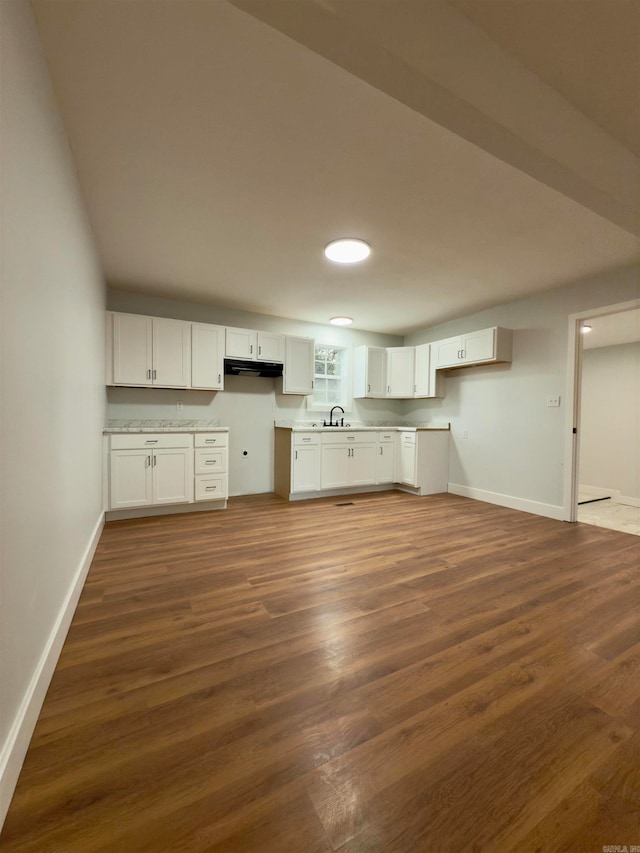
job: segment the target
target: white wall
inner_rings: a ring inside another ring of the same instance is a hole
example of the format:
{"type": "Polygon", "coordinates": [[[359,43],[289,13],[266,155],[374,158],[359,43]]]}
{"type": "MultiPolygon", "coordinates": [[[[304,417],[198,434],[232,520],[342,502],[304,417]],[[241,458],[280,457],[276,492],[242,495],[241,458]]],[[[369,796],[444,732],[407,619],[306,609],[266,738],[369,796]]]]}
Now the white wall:
{"type": "Polygon", "coordinates": [[[0,187],[2,256],[1,387],[0,622],[0,824],[4,816],[76,598],[101,522],[101,436],[105,407],[104,374],[104,322],[105,292],[65,133],[61,124],[29,4],[20,0],[4,0],[0,3],[2,136],[0,187]]]}
{"type": "Polygon", "coordinates": [[[583,352],[580,446],[580,483],[619,492],[622,498],[640,499],[640,343],[629,343],[622,345],[588,349],[583,352]]]}
{"type": "Polygon", "coordinates": [[[578,282],[529,298],[507,303],[455,321],[415,333],[406,339],[406,344],[417,344],[496,325],[514,329],[513,364],[462,369],[446,375],[446,397],[441,401],[412,401],[406,404],[405,415],[415,419],[444,418],[452,423],[449,481],[453,491],[562,519],[565,424],[564,400],[567,378],[568,318],[570,314],[640,298],[640,268],[632,267],[578,282]],[[560,394],[563,404],[558,408],[547,408],[546,397],[560,394]]]}
{"type": "MultiPolygon", "coordinates": [[[[226,376],[224,392],[177,391],[154,389],[108,388],[108,418],[213,419],[230,428],[230,452],[229,487],[231,495],[271,492],[274,488],[273,427],[275,420],[322,420],[324,414],[307,411],[305,397],[276,394],[275,379],[226,376]],[[178,413],[175,406],[180,400],[185,408],[178,413]]],[[[225,309],[194,303],[145,296],[117,290],[109,290],[108,307],[113,310],[213,323],[311,337],[320,342],[344,346],[367,344],[374,346],[395,346],[403,343],[401,338],[336,327],[315,325],[299,321],[225,309]]],[[[353,410],[345,416],[345,420],[397,422],[402,415],[403,401],[353,400],[353,410]]]]}

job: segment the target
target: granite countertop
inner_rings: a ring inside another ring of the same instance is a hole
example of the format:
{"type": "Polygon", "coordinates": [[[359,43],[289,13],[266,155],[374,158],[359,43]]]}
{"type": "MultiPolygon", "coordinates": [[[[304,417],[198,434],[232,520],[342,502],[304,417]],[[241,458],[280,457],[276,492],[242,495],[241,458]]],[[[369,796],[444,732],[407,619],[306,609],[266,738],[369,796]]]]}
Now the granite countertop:
{"type": "Polygon", "coordinates": [[[211,432],[228,432],[229,427],[220,427],[218,420],[174,420],[166,419],[162,420],[140,419],[126,420],[108,420],[102,434],[135,433],[172,433],[181,432],[188,433],[211,432]]]}
{"type": "Polygon", "coordinates": [[[353,421],[342,427],[324,427],[321,421],[275,421],[275,428],[289,429],[293,431],[328,431],[332,432],[347,431],[376,431],[385,430],[408,431],[431,430],[450,430],[450,422],[431,422],[407,424],[380,424],[364,423],[353,421]]]}

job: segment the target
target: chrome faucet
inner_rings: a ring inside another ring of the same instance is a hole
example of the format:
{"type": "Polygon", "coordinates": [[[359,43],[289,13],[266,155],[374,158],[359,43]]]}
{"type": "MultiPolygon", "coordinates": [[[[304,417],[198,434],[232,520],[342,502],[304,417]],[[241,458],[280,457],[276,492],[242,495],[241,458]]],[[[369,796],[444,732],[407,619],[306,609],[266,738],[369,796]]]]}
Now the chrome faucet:
{"type": "Polygon", "coordinates": [[[335,409],[339,409],[344,416],[344,410],[341,406],[337,405],[331,408],[329,423],[326,422],[326,418],[323,422],[323,426],[344,426],[344,417],[340,418],[340,422],[336,419],[335,424],[333,421],[333,413],[335,409]]]}

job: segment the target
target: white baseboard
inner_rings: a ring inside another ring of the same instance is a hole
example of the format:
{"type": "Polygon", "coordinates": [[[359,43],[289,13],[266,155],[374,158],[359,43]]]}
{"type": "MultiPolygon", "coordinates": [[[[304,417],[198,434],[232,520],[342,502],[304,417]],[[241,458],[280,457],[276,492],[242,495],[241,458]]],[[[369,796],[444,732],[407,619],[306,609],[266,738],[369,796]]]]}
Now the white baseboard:
{"type": "Polygon", "coordinates": [[[640,498],[630,496],[622,495],[619,490],[602,487],[586,485],[581,484],[578,491],[598,497],[610,497],[614,503],[637,507],[640,507],[640,498]]]}
{"type": "Polygon", "coordinates": [[[4,822],[38,717],[74,613],[104,525],[104,514],[101,513],[61,608],[4,744],[0,752],[0,830],[4,822]]]}
{"type": "Polygon", "coordinates": [[[615,499],[615,503],[636,507],[640,507],[640,498],[631,497],[631,496],[618,495],[615,499]]]}
{"type": "Polygon", "coordinates": [[[602,487],[580,484],[578,488],[579,494],[585,494],[592,495],[595,497],[610,497],[614,500],[617,500],[620,494],[619,490],[602,487]]]}
{"type": "Polygon", "coordinates": [[[453,483],[448,483],[448,492],[454,494],[497,505],[558,520],[563,520],[564,510],[563,506],[552,505],[479,489],[453,483]]]}

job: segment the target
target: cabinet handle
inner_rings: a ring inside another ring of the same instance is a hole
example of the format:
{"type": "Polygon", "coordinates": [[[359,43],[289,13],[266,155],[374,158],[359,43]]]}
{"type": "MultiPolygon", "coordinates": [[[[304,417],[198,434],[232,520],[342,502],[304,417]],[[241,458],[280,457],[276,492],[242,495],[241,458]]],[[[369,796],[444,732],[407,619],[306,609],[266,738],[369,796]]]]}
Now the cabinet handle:
{"type": "Polygon", "coordinates": [[[218,374],[218,384],[222,383],[221,382],[221,374],[218,374]]]}
{"type": "Polygon", "coordinates": [[[380,449],[379,447],[380,455],[383,455],[383,449],[381,446],[380,449]]]}
{"type": "Polygon", "coordinates": [[[151,455],[148,455],[146,458],[146,467],[149,467],[151,464],[151,455]]]}
{"type": "Polygon", "coordinates": [[[388,385],[387,388],[387,392],[389,395],[390,391],[390,385],[388,385]]]}
{"type": "Polygon", "coordinates": [[[414,392],[415,394],[417,390],[417,386],[415,383],[414,385],[414,392]]]}
{"type": "Polygon", "coordinates": [[[311,441],[310,437],[303,437],[302,441],[305,442],[309,442],[311,441]]]}
{"type": "Polygon", "coordinates": [[[155,467],[157,463],[157,458],[155,454],[153,456],[153,467],[155,467]]]}
{"type": "Polygon", "coordinates": [[[154,368],[153,373],[153,380],[155,380],[157,376],[157,372],[154,368]]]}
{"type": "Polygon", "coordinates": [[[149,368],[147,371],[147,378],[150,379],[151,379],[151,371],[149,368]]]}
{"type": "Polygon", "coordinates": [[[370,388],[370,384],[368,384],[367,387],[367,392],[369,393],[371,389],[370,388]]]}
{"type": "Polygon", "coordinates": [[[205,465],[214,465],[216,464],[216,460],[205,460],[205,465]]]}
{"type": "Polygon", "coordinates": [[[213,444],[215,443],[217,439],[205,439],[205,443],[208,444],[213,444]]]}
{"type": "Polygon", "coordinates": [[[250,354],[254,353],[253,352],[253,345],[250,345],[250,354]]]}
{"type": "Polygon", "coordinates": [[[296,449],[295,454],[295,458],[297,461],[298,457],[298,452],[296,449]]]}
{"type": "Polygon", "coordinates": [[[157,439],[155,440],[147,440],[146,439],[145,444],[155,444],[159,441],[157,439]]]}
{"type": "Polygon", "coordinates": [[[215,490],[218,487],[214,485],[212,486],[206,486],[205,489],[207,491],[215,490]]]}
{"type": "Polygon", "coordinates": [[[347,436],[347,440],[355,440],[355,436],[351,435],[349,436],[347,436]]]}
{"type": "Polygon", "coordinates": [[[261,353],[261,346],[258,346],[258,355],[262,354],[261,353]]]}

